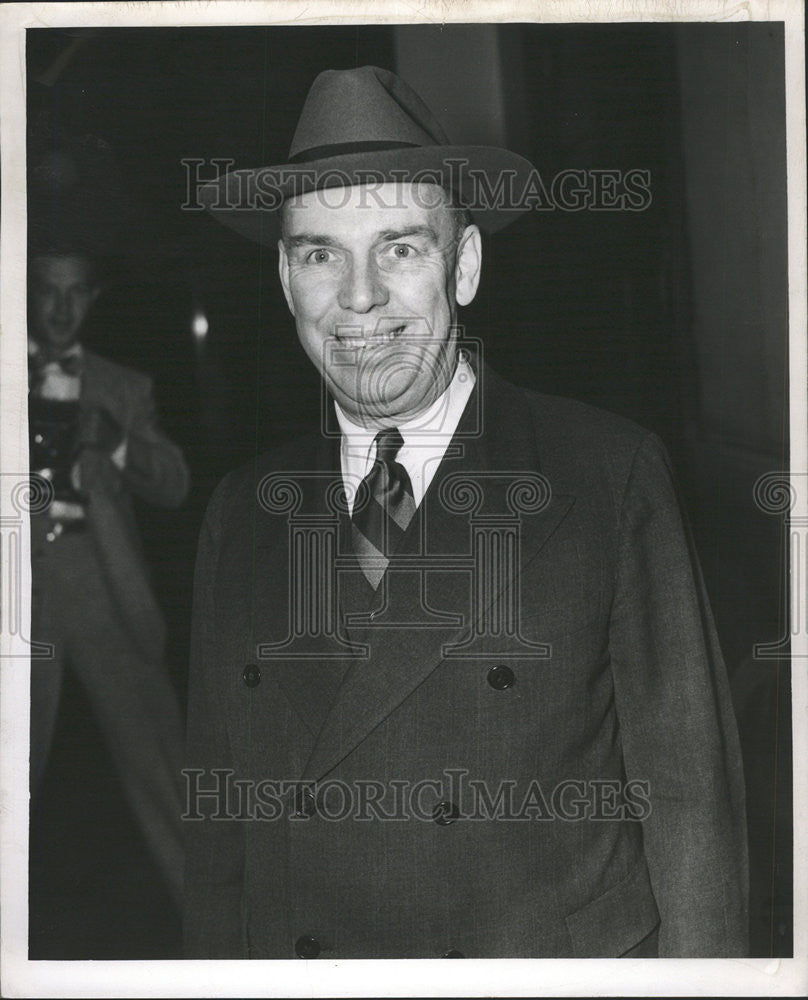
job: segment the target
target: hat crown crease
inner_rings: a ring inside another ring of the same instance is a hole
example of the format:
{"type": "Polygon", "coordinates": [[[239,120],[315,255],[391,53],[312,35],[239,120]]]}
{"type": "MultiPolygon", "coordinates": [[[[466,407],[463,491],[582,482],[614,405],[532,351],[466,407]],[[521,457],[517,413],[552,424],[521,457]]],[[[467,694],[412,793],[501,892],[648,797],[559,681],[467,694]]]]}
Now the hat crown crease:
{"type": "Polygon", "coordinates": [[[405,84],[386,71],[373,67],[365,67],[356,70],[324,72],[316,78],[305,103],[290,149],[290,157],[300,158],[308,149],[321,149],[330,145],[343,146],[349,143],[388,143],[395,145],[404,143],[419,146],[449,144],[445,133],[418,96],[405,84]]]}

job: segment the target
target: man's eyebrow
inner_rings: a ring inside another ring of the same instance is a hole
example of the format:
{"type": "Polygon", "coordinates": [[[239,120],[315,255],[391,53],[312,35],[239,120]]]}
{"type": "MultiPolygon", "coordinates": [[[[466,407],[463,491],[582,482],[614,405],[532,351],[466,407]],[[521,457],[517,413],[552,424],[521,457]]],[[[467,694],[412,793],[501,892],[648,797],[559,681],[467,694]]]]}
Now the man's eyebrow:
{"type": "Polygon", "coordinates": [[[304,232],[283,237],[283,243],[290,247],[313,246],[338,247],[339,243],[332,237],[315,233],[304,232]]]}
{"type": "MultiPolygon", "coordinates": [[[[408,237],[419,236],[427,238],[435,244],[439,244],[439,236],[434,227],[426,224],[415,224],[410,226],[380,231],[375,238],[375,242],[384,242],[400,240],[408,237]]],[[[284,237],[283,241],[290,249],[305,246],[341,247],[340,241],[331,236],[310,232],[302,232],[284,237]]]]}
{"type": "Polygon", "coordinates": [[[436,244],[439,242],[439,237],[437,232],[432,226],[424,224],[418,224],[398,229],[389,229],[378,234],[378,241],[393,241],[413,236],[422,236],[427,238],[436,244]]]}

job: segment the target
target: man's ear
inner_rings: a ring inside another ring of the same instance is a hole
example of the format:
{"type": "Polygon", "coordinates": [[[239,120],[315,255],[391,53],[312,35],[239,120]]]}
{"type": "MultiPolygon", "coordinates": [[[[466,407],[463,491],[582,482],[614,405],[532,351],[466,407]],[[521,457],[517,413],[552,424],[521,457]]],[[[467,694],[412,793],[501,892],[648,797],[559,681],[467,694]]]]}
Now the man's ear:
{"type": "Polygon", "coordinates": [[[480,281],[482,259],[481,248],[481,238],[479,228],[475,225],[470,225],[465,230],[458,245],[455,268],[455,296],[459,305],[464,306],[469,304],[475,297],[480,281]]]}
{"type": "Polygon", "coordinates": [[[290,290],[289,265],[288,257],[282,240],[278,240],[279,259],[278,263],[280,279],[289,310],[294,317],[295,315],[293,301],[290,290]]]}

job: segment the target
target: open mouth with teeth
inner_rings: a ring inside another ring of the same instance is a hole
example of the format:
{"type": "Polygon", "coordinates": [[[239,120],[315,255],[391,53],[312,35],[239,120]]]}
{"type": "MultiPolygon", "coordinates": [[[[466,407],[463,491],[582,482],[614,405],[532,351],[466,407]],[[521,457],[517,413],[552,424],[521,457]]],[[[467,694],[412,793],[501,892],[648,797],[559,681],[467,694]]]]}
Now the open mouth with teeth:
{"type": "Polygon", "coordinates": [[[337,331],[336,337],[339,342],[347,347],[362,349],[378,347],[392,342],[399,338],[407,329],[408,323],[402,323],[394,327],[383,330],[375,330],[367,335],[364,331],[360,334],[353,330],[337,331]]]}

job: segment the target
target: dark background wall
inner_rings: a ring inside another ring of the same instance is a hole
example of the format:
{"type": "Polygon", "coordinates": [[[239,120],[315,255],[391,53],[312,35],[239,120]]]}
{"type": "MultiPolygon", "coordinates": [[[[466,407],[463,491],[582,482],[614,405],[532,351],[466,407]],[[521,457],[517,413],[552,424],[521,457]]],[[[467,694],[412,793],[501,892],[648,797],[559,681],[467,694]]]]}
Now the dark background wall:
{"type": "MultiPolygon", "coordinates": [[[[87,340],[98,351],[154,375],[164,427],[185,448],[195,485],[182,512],[140,511],[144,535],[170,628],[170,668],[181,692],[186,683],[190,582],[197,529],[210,491],[224,473],[272,443],[315,424],[319,410],[319,381],[300,350],[277,282],[275,253],[247,243],[201,214],[180,210],[186,198],[182,157],[233,158],[240,167],[283,162],[309,85],[320,70],[373,63],[399,71],[431,106],[454,140],[507,145],[531,159],[547,182],[562,169],[649,170],[652,201],[643,212],[535,211],[484,243],[485,272],[477,300],[460,316],[470,334],[483,338],[488,361],[512,382],[586,401],[623,414],[660,433],[673,455],[697,541],[734,689],[747,762],[753,871],[753,940],[756,954],[787,954],[791,946],[789,685],[786,663],[755,662],[752,644],[776,639],[785,631],[781,524],[754,506],[752,488],[759,474],[786,467],[787,445],[786,209],[783,32],[781,24],[508,25],[36,30],[28,36],[29,151],[46,149],[58,130],[103,137],[112,147],[128,197],[114,254],[107,255],[108,289],[96,308],[87,340]],[[210,324],[204,343],[193,337],[191,322],[200,311],[210,324]]],[[[79,691],[67,692],[61,757],[82,760],[94,738],[89,717],[82,736],[76,736],[76,719],[87,717],[79,691]]],[[[42,888],[38,938],[45,948],[72,948],[42,888]]],[[[158,945],[142,937],[138,896],[129,917],[142,954],[158,945]]],[[[121,927],[95,950],[120,953],[121,927]]],[[[104,886],[99,886],[97,908],[103,914],[104,886]]]]}

